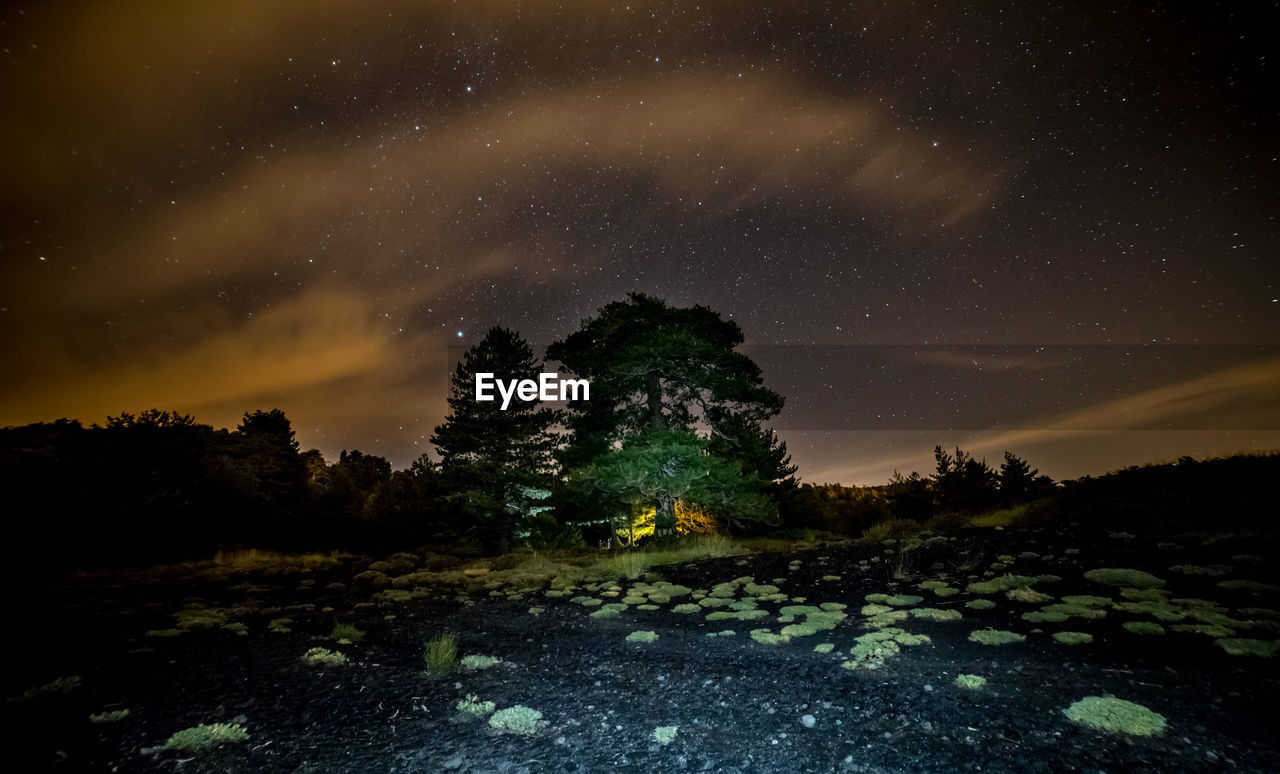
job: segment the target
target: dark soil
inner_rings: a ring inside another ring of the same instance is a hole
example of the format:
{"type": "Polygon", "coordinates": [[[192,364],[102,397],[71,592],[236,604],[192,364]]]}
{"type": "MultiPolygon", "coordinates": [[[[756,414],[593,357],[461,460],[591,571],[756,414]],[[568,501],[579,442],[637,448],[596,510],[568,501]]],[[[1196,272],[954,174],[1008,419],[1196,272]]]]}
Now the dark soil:
{"type": "Polygon", "coordinates": [[[1235,635],[1273,641],[1280,635],[1262,610],[1280,603],[1263,591],[1228,592],[1215,585],[1225,577],[1275,582],[1272,565],[1250,555],[1272,549],[1249,538],[1209,540],[1206,534],[1156,538],[1073,527],[964,532],[920,546],[901,559],[897,545],[834,544],[659,568],[663,579],[699,590],[746,575],[813,603],[847,602],[849,618],[834,629],[775,646],[756,643],[747,633],[754,628],[779,629],[775,603],[761,603],[772,615],[760,621],[714,621],[669,610],[687,595],[649,612],[630,609],[613,619],[595,619],[568,598],[545,598],[541,589],[518,600],[490,596],[479,577],[466,604],[455,599],[460,587],[434,588],[433,595],[403,603],[368,604],[373,590],[353,576],[368,565],[357,559],[323,571],[254,573],[203,582],[179,571],[81,576],[42,594],[17,591],[5,689],[11,697],[63,675],[80,675],[79,688],[5,703],[11,771],[229,772],[962,772],[1123,772],[1280,771],[1276,659],[1228,655],[1204,634],[1136,635],[1120,625],[1142,617],[1114,610],[1103,620],[1036,625],[1020,618],[1035,606],[992,594],[993,610],[968,610],[967,582],[985,577],[997,555],[1036,552],[996,571],[1062,577],[1036,586],[1050,595],[1118,593],[1081,577],[1096,567],[1139,568],[1167,579],[1172,596],[1214,599],[1252,627],[1235,635]],[[877,671],[841,669],[862,624],[863,595],[894,591],[925,596],[922,605],[963,611],[960,622],[906,621],[901,628],[931,636],[933,643],[906,648],[877,671]],[[1119,737],[1074,725],[1061,710],[1089,695],[1115,695],[1165,715],[1168,729],[1157,737],[1119,737]],[[502,657],[496,668],[432,678],[423,674],[422,643],[444,630],[456,633],[460,652],[502,657]],[[504,707],[520,704],[542,711],[543,727],[533,736],[502,734],[454,708],[469,693],[504,707]],[[212,722],[240,722],[251,738],[198,755],[156,749],[176,730],[212,722]],[[193,599],[232,611],[249,634],[214,628],[163,639],[143,633],[173,626],[172,611],[193,599]],[[967,640],[971,631],[990,627],[1027,634],[1026,642],[989,647],[967,640]],[[317,667],[303,663],[302,654],[316,645],[340,650],[352,658],[346,666],[317,667]],[[362,643],[339,646],[327,637],[335,621],[355,623],[368,632],[362,643]],[[1196,577],[1169,572],[1170,565],[1227,565],[1228,576],[1196,577]],[[938,599],[915,584],[944,574],[962,592],[938,599]],[[1048,635],[1059,630],[1090,632],[1096,641],[1082,646],[1057,645],[1048,635]],[[123,707],[131,713],[116,724],[90,724],[88,714],[123,707]],[[981,692],[954,686],[959,673],[981,674],[990,682],[981,692]],[[665,747],[651,737],[657,726],[679,726],[675,740],[665,747]],[[661,636],[652,644],[628,644],[626,634],[651,629],[661,636]],[[294,619],[291,633],[268,632],[267,621],[284,615],[294,619]],[[821,642],[835,643],[831,655],[812,651],[821,642]],[[705,636],[728,628],[735,636],[705,636]]]}

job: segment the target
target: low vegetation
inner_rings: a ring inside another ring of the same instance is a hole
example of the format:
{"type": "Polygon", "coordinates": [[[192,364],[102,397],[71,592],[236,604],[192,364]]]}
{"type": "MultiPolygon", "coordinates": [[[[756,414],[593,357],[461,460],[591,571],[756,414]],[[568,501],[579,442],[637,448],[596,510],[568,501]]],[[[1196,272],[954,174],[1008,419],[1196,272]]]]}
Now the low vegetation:
{"type": "Polygon", "coordinates": [[[537,732],[542,718],[541,712],[522,705],[518,705],[495,711],[489,719],[489,725],[494,729],[500,732],[522,735],[531,735],[537,732]]]}
{"type": "Polygon", "coordinates": [[[1076,723],[1090,728],[1111,733],[1133,736],[1150,736],[1162,734],[1166,728],[1166,718],[1138,704],[1113,697],[1090,696],[1076,702],[1063,711],[1067,718],[1076,723]]]}
{"type": "Polygon", "coordinates": [[[424,647],[423,662],[426,673],[433,676],[441,676],[449,673],[454,669],[457,659],[457,640],[453,634],[440,634],[429,640],[424,647]]]}
{"type": "Polygon", "coordinates": [[[213,724],[203,724],[178,731],[168,738],[163,748],[182,752],[193,753],[206,752],[222,745],[247,741],[250,736],[241,724],[215,723],[213,724]]]}
{"type": "Polygon", "coordinates": [[[348,659],[343,653],[331,650],[321,647],[314,647],[305,652],[302,659],[307,663],[314,666],[338,666],[348,664],[348,659]]]}

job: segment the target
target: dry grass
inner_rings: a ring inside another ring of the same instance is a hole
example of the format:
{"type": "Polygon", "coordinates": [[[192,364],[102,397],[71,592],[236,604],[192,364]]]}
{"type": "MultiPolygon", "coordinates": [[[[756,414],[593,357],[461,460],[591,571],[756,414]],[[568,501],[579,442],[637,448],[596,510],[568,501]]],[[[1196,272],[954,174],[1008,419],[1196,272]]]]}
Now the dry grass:
{"type": "Polygon", "coordinates": [[[325,554],[316,553],[298,554],[286,554],[280,552],[255,549],[231,551],[219,551],[211,561],[214,568],[239,572],[260,570],[272,567],[294,567],[310,569],[329,569],[341,563],[340,555],[336,552],[325,554]]]}
{"type": "Polygon", "coordinates": [[[922,531],[922,525],[914,521],[903,519],[893,519],[880,522],[871,526],[862,533],[861,540],[868,542],[878,542],[890,538],[900,538],[916,534],[922,531]]]}
{"type": "Polygon", "coordinates": [[[599,560],[588,568],[588,574],[604,577],[635,579],[653,567],[739,554],[746,550],[729,537],[718,535],[699,535],[683,539],[673,546],[649,551],[633,551],[619,554],[599,560]]]}
{"type": "Polygon", "coordinates": [[[1029,509],[1028,505],[1024,504],[1008,508],[996,510],[974,517],[970,520],[970,525],[976,527],[994,527],[1003,528],[1011,526],[1020,522],[1026,518],[1029,509]]]}

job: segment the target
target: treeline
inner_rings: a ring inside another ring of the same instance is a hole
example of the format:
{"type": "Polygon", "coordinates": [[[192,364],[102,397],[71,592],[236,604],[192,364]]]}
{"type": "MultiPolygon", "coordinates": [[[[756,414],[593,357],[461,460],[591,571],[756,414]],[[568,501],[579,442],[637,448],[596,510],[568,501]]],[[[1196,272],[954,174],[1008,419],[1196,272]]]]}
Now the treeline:
{"type": "Polygon", "coordinates": [[[32,560],[72,567],[174,560],[206,556],[218,548],[248,545],[294,550],[367,544],[375,535],[371,525],[392,520],[398,496],[414,504],[414,515],[405,514],[405,526],[422,524],[424,494],[411,472],[392,474],[388,461],[354,451],[329,465],[316,450],[300,453],[289,419],[280,410],[251,412],[234,430],[216,429],[182,414],[151,410],[138,415],[124,414],[88,428],[70,419],[0,430],[0,480],[11,508],[8,522],[10,546],[33,552],[32,560]]]}
{"type": "MultiPolygon", "coordinates": [[[[516,397],[508,407],[474,400],[475,374],[492,373],[505,380],[536,379],[546,366],[517,332],[495,326],[462,356],[452,373],[447,417],[430,438],[436,451],[395,472],[387,458],[347,449],[332,461],[300,448],[289,420],[281,410],[249,412],[234,429],[216,429],[182,414],[155,410],[109,418],[102,427],[66,420],[0,430],[0,481],[8,507],[9,544],[21,562],[77,567],[149,563],[206,557],[221,548],[254,547],[293,551],[337,549],[369,551],[435,543],[456,550],[499,553],[518,543],[542,548],[633,544],[697,532],[759,533],[781,527],[854,535],[889,519],[967,523],[967,514],[1049,499],[1083,513],[1094,499],[1141,509],[1140,485],[1156,473],[1084,480],[1064,489],[1009,451],[997,468],[957,448],[952,453],[936,447],[933,474],[897,475],[880,487],[799,484],[785,444],[765,424],[783,409],[783,397],[764,386],[759,366],[735,349],[744,339],[739,327],[706,307],[676,308],[649,296],[635,294],[607,306],[547,351],[563,373],[590,380],[590,398],[571,401],[561,410],[516,397]]],[[[1191,476],[1181,467],[1166,474],[1169,492],[1185,491],[1191,476]]],[[[1205,484],[1236,483],[1234,468],[1227,465],[1205,484]]]]}
{"type": "Polygon", "coordinates": [[[46,560],[70,566],[150,562],[206,556],[218,548],[249,546],[286,550],[353,549],[432,542],[501,553],[516,542],[545,546],[632,542],[701,530],[749,530],[778,524],[779,503],[796,484],[786,447],[762,424],[782,410],[783,398],[764,386],[758,365],[734,349],[744,341],[740,328],[706,307],[676,308],[649,296],[635,294],[606,306],[548,351],[566,372],[591,381],[590,399],[571,401],[562,411],[517,398],[507,407],[474,400],[475,373],[493,373],[504,379],[536,379],[545,367],[519,333],[496,327],[465,353],[452,375],[448,416],[431,437],[438,459],[425,454],[406,470],[394,471],[387,459],[353,449],[328,463],[317,450],[301,451],[289,420],[281,410],[248,412],[234,430],[214,429],[182,414],[155,410],[112,417],[101,427],[66,420],[0,430],[0,480],[14,506],[12,544],[46,560]]]}
{"type": "Polygon", "coordinates": [[[837,484],[803,484],[781,504],[784,526],[856,536],[877,523],[897,518],[925,522],[950,516],[960,517],[997,508],[1016,506],[1055,495],[1059,488],[1052,479],[1031,468],[1028,462],[1007,450],[998,469],[957,447],[952,454],[938,445],[934,451],[936,466],[932,476],[922,476],[916,471],[905,477],[896,471],[888,484],[876,486],[845,486],[837,484]]]}

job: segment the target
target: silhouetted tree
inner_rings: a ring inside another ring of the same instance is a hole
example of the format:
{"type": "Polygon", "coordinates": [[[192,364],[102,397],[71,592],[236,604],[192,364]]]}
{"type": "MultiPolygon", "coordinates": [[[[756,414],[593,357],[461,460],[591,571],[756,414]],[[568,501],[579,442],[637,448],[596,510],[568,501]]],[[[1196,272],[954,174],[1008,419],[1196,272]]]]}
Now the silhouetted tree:
{"type": "Polygon", "coordinates": [[[977,460],[956,446],[954,457],[943,450],[941,446],[935,446],[936,471],[934,477],[935,491],[943,507],[961,510],[987,507],[994,503],[998,490],[998,474],[983,460],[977,460]]]}
{"type": "Polygon", "coordinates": [[[442,498],[457,518],[456,525],[476,535],[488,550],[503,551],[522,528],[519,522],[529,514],[529,491],[547,491],[554,466],[553,452],[557,441],[549,429],[559,416],[555,411],[540,406],[540,400],[524,401],[514,396],[505,411],[499,401],[475,401],[475,374],[492,373],[500,380],[537,380],[543,368],[527,342],[514,331],[494,326],[479,343],[467,350],[453,372],[448,403],[450,411],[444,423],[436,428],[431,440],[440,452],[439,481],[442,498]]]}
{"type": "Polygon", "coordinates": [[[247,412],[233,435],[228,455],[233,475],[240,483],[265,527],[270,541],[288,540],[299,525],[292,523],[303,512],[308,492],[308,471],[290,422],[282,409],[247,412]]]}

